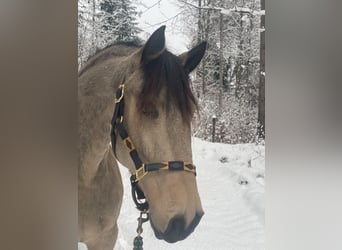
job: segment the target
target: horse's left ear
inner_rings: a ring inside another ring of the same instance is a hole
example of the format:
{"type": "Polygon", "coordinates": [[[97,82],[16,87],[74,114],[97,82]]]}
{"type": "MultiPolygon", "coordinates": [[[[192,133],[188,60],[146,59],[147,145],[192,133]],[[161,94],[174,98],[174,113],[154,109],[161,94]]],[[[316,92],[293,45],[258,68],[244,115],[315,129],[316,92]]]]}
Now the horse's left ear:
{"type": "Polygon", "coordinates": [[[207,43],[205,42],[201,42],[201,43],[189,51],[184,53],[179,56],[180,60],[181,60],[184,67],[187,71],[189,73],[195,69],[196,67],[200,62],[204,55],[206,49],[207,43]]]}
{"type": "Polygon", "coordinates": [[[152,60],[157,58],[164,52],[165,48],[165,26],[162,26],[156,30],[150,37],[146,43],[143,48],[141,59],[142,63],[147,63],[152,60]]]}

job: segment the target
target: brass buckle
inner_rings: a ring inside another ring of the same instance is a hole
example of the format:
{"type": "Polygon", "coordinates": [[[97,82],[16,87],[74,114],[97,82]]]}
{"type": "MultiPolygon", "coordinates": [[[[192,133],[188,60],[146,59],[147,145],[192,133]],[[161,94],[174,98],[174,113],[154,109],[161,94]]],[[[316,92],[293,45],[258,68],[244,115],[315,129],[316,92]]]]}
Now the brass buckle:
{"type": "Polygon", "coordinates": [[[116,122],[118,123],[122,123],[123,121],[123,116],[119,116],[121,117],[117,118],[116,122]]]}
{"type": "Polygon", "coordinates": [[[140,168],[136,170],[135,175],[135,182],[137,182],[141,180],[141,179],[149,172],[145,171],[145,166],[143,163],[142,166],[140,168]]]}
{"type": "Polygon", "coordinates": [[[118,88],[119,89],[121,89],[121,96],[119,98],[115,98],[115,103],[117,103],[121,102],[122,99],[124,95],[124,84],[120,84],[118,88]]]}

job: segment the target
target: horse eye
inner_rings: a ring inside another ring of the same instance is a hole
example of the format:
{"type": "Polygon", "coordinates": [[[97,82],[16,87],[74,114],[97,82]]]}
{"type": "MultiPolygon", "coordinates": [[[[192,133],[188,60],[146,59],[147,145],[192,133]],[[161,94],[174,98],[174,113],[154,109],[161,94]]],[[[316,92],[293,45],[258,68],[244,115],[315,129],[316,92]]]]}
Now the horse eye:
{"type": "Polygon", "coordinates": [[[155,104],[153,102],[144,100],[146,101],[138,103],[137,102],[137,107],[139,111],[140,109],[141,114],[149,118],[150,119],[157,119],[159,117],[159,113],[157,109],[155,104]]]}
{"type": "Polygon", "coordinates": [[[144,115],[152,119],[157,119],[159,115],[158,111],[156,110],[158,109],[152,108],[148,109],[143,109],[142,112],[144,115]]]}

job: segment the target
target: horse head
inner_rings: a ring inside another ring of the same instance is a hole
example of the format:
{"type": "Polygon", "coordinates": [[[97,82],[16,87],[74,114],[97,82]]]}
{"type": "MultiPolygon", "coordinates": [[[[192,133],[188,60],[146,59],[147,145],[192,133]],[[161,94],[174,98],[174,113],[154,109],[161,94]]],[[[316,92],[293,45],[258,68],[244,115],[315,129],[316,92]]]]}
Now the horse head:
{"type": "MultiPolygon", "coordinates": [[[[190,88],[189,73],[194,70],[201,60],[204,54],[206,46],[205,41],[189,51],[177,56],[168,51],[165,47],[165,25],[154,32],[145,44],[123,62],[128,67],[124,76],[124,110],[122,124],[135,146],[141,160],[145,163],[158,163],[170,161],[192,162],[191,135],[191,120],[196,108],[196,102],[190,88]]],[[[150,221],[156,237],[172,243],[184,239],[195,229],[204,213],[202,207],[197,187],[195,174],[189,171],[151,171],[138,182],[138,186],[143,192],[149,205],[150,221]]],[[[137,170],[122,140],[116,140],[116,155],[119,161],[133,173],[137,170]]]]}

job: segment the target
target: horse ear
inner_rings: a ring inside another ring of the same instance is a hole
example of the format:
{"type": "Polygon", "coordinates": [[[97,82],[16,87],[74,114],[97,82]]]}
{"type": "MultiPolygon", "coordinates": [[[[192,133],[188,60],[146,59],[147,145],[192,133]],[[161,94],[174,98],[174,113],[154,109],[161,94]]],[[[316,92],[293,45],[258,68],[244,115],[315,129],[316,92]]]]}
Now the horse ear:
{"type": "Polygon", "coordinates": [[[162,26],[156,30],[150,37],[146,43],[143,48],[141,60],[142,62],[146,63],[152,60],[157,58],[162,54],[165,49],[165,30],[166,26],[162,26]]]}
{"type": "Polygon", "coordinates": [[[195,69],[196,67],[200,62],[204,55],[206,49],[207,43],[205,42],[201,42],[201,43],[189,51],[184,53],[179,56],[180,60],[181,60],[184,67],[187,71],[189,73],[195,69]]]}

